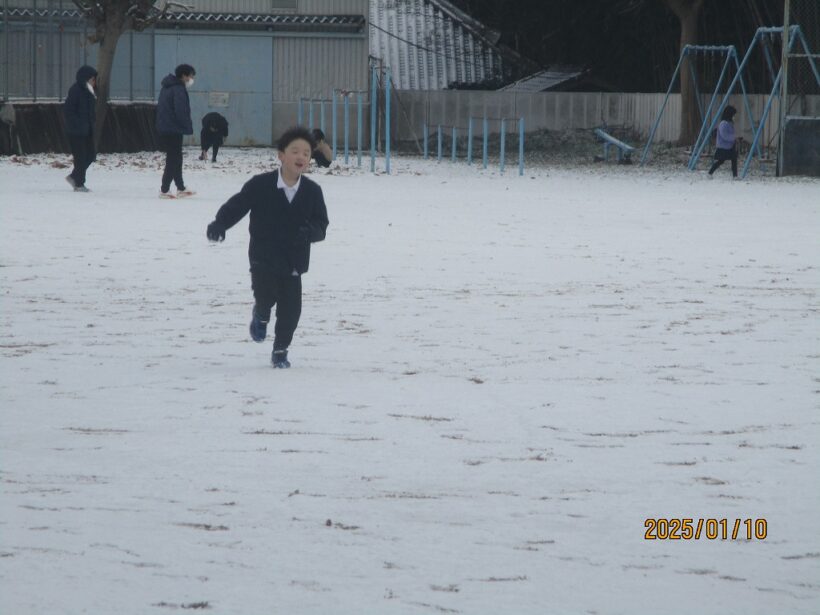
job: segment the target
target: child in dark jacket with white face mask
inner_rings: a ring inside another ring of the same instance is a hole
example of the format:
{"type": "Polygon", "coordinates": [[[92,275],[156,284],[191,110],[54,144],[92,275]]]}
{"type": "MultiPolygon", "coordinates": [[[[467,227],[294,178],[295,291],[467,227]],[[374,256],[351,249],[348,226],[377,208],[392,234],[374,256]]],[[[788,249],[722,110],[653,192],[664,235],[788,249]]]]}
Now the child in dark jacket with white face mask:
{"type": "Polygon", "coordinates": [[[252,287],[255,300],[250,327],[250,334],[253,340],[261,343],[266,338],[272,307],[276,306],[275,334],[271,361],[275,368],[290,368],[287,352],[300,318],[302,294],[301,276],[308,271],[311,243],[324,240],[328,223],[327,211],[320,186],[302,175],[308,168],[314,143],[310,131],[298,126],[285,132],[277,144],[280,170],[254,176],[219,209],[215,220],[207,227],[207,238],[212,241],[223,241],[227,231],[250,212],[250,237],[249,256],[252,287]]]}
{"type": "Polygon", "coordinates": [[[95,91],[97,72],[93,67],[85,65],[79,69],[76,76],[76,81],[70,88],[64,104],[64,114],[67,134],[73,157],[74,166],[72,172],[66,179],[76,192],[90,192],[85,185],[87,168],[96,160],[94,136],[96,97],[95,91]]]}
{"type": "Polygon", "coordinates": [[[186,63],[176,67],[174,74],[170,74],[161,81],[162,88],[158,100],[156,114],[156,126],[161,148],[166,154],[166,161],[161,183],[160,198],[178,198],[192,196],[194,192],[186,188],[183,178],[183,164],[182,143],[184,135],[192,135],[193,131],[189,96],[187,90],[194,82],[195,69],[186,63]],[[176,196],[169,191],[172,180],[177,189],[176,196]]]}

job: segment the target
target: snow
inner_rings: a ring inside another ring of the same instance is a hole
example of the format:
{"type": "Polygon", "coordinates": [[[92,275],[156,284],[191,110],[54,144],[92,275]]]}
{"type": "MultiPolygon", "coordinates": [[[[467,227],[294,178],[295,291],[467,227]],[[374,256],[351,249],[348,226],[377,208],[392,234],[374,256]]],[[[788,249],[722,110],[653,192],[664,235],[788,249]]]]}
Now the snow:
{"type": "Polygon", "coordinates": [[[712,182],[684,170],[590,166],[530,169],[525,176],[407,158],[393,160],[393,175],[346,169],[312,175],[323,186],[331,222],[326,241],[314,246],[288,372],[269,367],[270,345],[250,342],[247,329],[252,303],[247,261],[247,218],[220,244],[208,244],[204,232],[219,206],[251,175],[273,167],[272,151],[227,149],[214,167],[186,151],[186,179],[198,196],[180,201],[159,200],[159,154],[105,155],[89,171],[90,194],[73,194],[65,183],[62,154],[0,160],[0,273],[2,281],[0,364],[0,613],[166,613],[190,609],[213,613],[820,613],[820,451],[818,322],[820,182],[809,179],[731,181],[725,167],[712,182]],[[767,519],[765,540],[644,540],[646,518],[767,519]]]}

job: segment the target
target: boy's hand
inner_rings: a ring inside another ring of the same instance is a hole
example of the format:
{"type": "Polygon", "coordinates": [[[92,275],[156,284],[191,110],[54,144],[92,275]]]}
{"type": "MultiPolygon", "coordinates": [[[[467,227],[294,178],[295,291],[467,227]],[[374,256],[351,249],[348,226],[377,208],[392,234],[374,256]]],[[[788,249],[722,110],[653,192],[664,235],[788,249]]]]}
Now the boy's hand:
{"type": "Polygon", "coordinates": [[[208,240],[216,242],[217,241],[224,241],[226,233],[225,228],[217,222],[215,221],[208,225],[206,233],[208,240]]]}

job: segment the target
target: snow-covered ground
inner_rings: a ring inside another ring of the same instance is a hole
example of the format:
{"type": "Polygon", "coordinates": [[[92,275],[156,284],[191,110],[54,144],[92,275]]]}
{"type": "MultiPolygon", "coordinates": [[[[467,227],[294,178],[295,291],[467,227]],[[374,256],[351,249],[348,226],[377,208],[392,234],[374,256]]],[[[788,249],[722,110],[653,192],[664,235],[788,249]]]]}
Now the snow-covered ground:
{"type": "Polygon", "coordinates": [[[0,614],[160,614],[185,609],[244,615],[267,613],[820,613],[820,309],[820,182],[806,179],[730,181],[727,168],[713,182],[684,170],[594,167],[529,170],[526,176],[416,160],[395,160],[392,176],[355,170],[313,176],[324,188],[331,223],[325,243],[315,245],[289,372],[270,369],[270,344],[251,343],[247,329],[252,304],[247,261],[247,219],[230,231],[224,244],[208,244],[204,229],[219,207],[250,175],[272,167],[273,152],[224,150],[215,168],[186,151],[186,178],[198,196],[180,201],[158,200],[158,154],[104,156],[89,171],[90,194],[73,194],[64,181],[66,155],[0,160],[0,404],[0,614]],[[702,518],[767,520],[766,539],[692,540],[644,540],[646,518],[702,518]]]}

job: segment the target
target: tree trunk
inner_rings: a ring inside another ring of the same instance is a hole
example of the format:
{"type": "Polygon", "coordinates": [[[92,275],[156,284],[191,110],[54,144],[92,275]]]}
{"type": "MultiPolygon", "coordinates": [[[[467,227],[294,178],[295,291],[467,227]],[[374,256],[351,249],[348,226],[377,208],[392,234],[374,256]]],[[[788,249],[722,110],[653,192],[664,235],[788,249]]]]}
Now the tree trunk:
{"type": "Polygon", "coordinates": [[[124,30],[121,19],[115,17],[106,19],[104,34],[99,43],[97,73],[98,71],[97,81],[96,122],[94,130],[95,143],[97,150],[101,141],[102,132],[108,109],[108,103],[110,91],[111,76],[115,53],[119,39],[124,30]]]}
{"type": "MultiPolygon", "coordinates": [[[[690,55],[684,62],[681,68],[680,78],[681,100],[681,111],[679,145],[693,145],[699,133],[701,124],[698,109],[695,85],[693,81],[689,63],[694,61],[694,56],[690,55]]],[[[698,32],[698,11],[696,10],[688,14],[685,18],[681,18],[681,29],[680,52],[687,45],[697,44],[698,32]]]]}
{"type": "MultiPolygon", "coordinates": [[[[694,85],[692,81],[689,63],[692,59],[690,55],[681,66],[680,78],[681,98],[681,108],[679,145],[693,145],[698,135],[700,128],[700,121],[694,85]]],[[[681,53],[686,45],[692,45],[697,44],[698,36],[698,20],[701,8],[704,0],[664,0],[669,9],[678,17],[681,28],[680,44],[679,48],[681,53]]]]}

